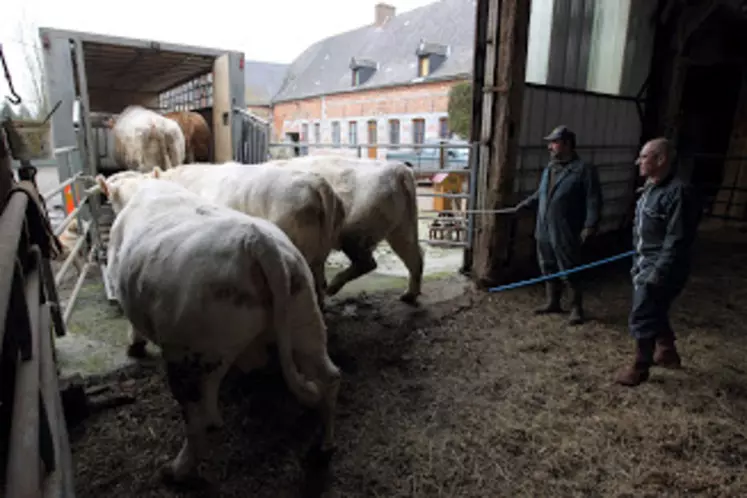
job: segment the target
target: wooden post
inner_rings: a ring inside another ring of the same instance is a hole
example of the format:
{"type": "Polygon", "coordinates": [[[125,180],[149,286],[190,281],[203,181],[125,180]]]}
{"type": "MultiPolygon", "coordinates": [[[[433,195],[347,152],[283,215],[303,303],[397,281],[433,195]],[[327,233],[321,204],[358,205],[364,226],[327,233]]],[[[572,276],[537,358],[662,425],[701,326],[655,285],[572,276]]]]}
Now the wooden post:
{"type": "MultiPolygon", "coordinates": [[[[514,191],[514,173],[518,150],[518,141],[523,99],[531,1],[523,0],[481,0],[478,5],[484,1],[489,2],[486,36],[485,42],[487,46],[483,90],[482,127],[480,161],[477,184],[477,210],[493,210],[512,205],[516,201],[514,191]]],[[[479,285],[488,285],[498,281],[500,268],[509,248],[508,227],[505,216],[493,214],[481,214],[477,219],[473,253],[473,276],[479,285]]]]}

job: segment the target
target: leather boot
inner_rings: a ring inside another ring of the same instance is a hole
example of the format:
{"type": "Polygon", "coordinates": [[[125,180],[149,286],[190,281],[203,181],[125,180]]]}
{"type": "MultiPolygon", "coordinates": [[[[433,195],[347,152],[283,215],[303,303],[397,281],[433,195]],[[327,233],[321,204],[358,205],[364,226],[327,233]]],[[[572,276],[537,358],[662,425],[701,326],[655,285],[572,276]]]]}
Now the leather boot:
{"type": "Polygon", "coordinates": [[[654,364],[664,368],[677,369],[681,368],[681,359],[675,347],[673,335],[664,335],[656,338],[656,348],[653,360],[654,364]]]}
{"type": "Polygon", "coordinates": [[[557,279],[553,279],[545,282],[547,300],[546,304],[534,310],[536,314],[540,315],[544,314],[557,313],[562,313],[560,302],[562,291],[561,282],[557,279]]]}
{"type": "Polygon", "coordinates": [[[649,369],[653,362],[653,357],[655,342],[653,339],[640,339],[636,341],[636,348],[635,359],[633,364],[621,370],[616,377],[615,382],[621,385],[633,387],[638,385],[648,380],[649,376],[649,369]]]}
{"type": "Polygon", "coordinates": [[[571,310],[569,318],[569,325],[578,325],[583,324],[585,320],[582,304],[582,292],[578,282],[569,280],[568,284],[570,288],[572,296],[571,303],[571,310]]]}

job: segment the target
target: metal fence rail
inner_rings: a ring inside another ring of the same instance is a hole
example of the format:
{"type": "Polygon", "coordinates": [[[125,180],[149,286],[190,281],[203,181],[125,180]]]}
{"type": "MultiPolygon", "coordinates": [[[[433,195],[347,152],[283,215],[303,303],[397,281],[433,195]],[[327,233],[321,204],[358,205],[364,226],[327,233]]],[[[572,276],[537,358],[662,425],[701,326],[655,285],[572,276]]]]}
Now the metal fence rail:
{"type": "MultiPolygon", "coordinates": [[[[81,171],[77,147],[67,147],[54,151],[59,157],[64,157],[64,161],[59,161],[66,165],[71,178],[41,196],[46,203],[69,187],[72,200],[73,208],[61,222],[53,229],[55,236],[60,236],[69,228],[74,219],[78,223],[77,235],[78,239],[67,255],[58,271],[54,276],[55,287],[60,285],[77,259],[82,262],[78,277],[62,312],[65,325],[69,322],[82,286],[91,268],[95,263],[93,262],[96,251],[102,247],[102,241],[94,229],[97,217],[91,202],[91,196],[85,193],[84,176],[81,171]],[[92,221],[86,223],[82,215],[84,211],[92,221]]],[[[63,196],[63,205],[65,200],[63,196]]]]}
{"type": "Polygon", "coordinates": [[[50,281],[51,267],[43,249],[50,245],[47,233],[38,229],[40,220],[45,216],[23,191],[12,192],[5,209],[0,216],[0,295],[0,430],[0,455],[3,471],[1,476],[3,495],[10,497],[74,497],[72,461],[59,389],[52,335],[53,323],[58,336],[65,333],[55,300],[54,284],[50,281]]]}

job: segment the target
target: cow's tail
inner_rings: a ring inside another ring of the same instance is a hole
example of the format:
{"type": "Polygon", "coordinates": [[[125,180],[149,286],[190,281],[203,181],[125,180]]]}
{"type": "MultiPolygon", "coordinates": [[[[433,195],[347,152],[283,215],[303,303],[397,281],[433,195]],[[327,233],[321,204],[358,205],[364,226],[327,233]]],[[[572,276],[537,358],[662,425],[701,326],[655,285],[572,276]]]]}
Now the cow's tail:
{"type": "Polygon", "coordinates": [[[398,165],[396,174],[399,190],[405,193],[406,198],[405,201],[406,211],[404,219],[408,225],[413,224],[416,228],[418,225],[418,216],[417,195],[415,178],[410,168],[403,164],[398,165]]]}
{"type": "Polygon", "coordinates": [[[151,143],[155,143],[157,147],[159,158],[159,164],[146,165],[152,168],[157,165],[161,166],[165,171],[172,167],[167,138],[161,129],[158,128],[155,122],[151,122],[149,132],[149,136],[151,143]]]}
{"type": "Polygon", "coordinates": [[[303,403],[314,406],[320,401],[320,390],[316,383],[306,380],[298,368],[293,355],[293,345],[290,329],[287,325],[288,313],[287,305],[292,298],[291,293],[291,277],[276,242],[270,239],[258,252],[256,245],[256,234],[245,241],[245,251],[257,259],[266,278],[272,295],[272,324],[276,334],[279,357],[283,374],[287,384],[292,393],[303,403]]]}

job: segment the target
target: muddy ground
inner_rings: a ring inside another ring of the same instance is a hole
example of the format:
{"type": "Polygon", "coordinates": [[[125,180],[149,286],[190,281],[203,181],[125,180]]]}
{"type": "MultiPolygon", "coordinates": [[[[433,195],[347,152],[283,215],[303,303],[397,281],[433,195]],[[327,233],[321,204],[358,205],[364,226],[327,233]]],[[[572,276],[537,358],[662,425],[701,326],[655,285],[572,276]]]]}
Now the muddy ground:
{"type": "MultiPolygon", "coordinates": [[[[735,233],[727,242],[705,233],[697,245],[696,269],[672,316],[685,369],[678,371],[655,369],[649,382],[635,389],[614,386],[611,381],[617,369],[631,359],[632,342],[626,331],[630,294],[627,261],[588,273],[588,323],[575,329],[565,325],[565,317],[533,317],[529,311],[543,298],[540,285],[498,294],[465,292],[453,299],[414,310],[396,301],[395,290],[351,298],[332,306],[328,316],[331,356],[344,372],[337,416],[337,451],[326,468],[307,457],[320,429],[312,412],[301,408],[289,394],[277,370],[227,378],[220,393],[226,428],[212,437],[213,453],[200,468],[205,484],[190,491],[167,488],[158,480],[158,467],[177,453],[184,434],[180,411],[166,389],[161,367],[141,368],[112,377],[137,397],[135,403],[95,414],[71,431],[78,497],[175,497],[179,496],[270,497],[322,496],[347,497],[687,496],[746,496],[747,347],[744,326],[747,321],[747,236],[735,233]]],[[[459,283],[448,279],[430,282],[425,292],[437,292],[459,283]]]]}

